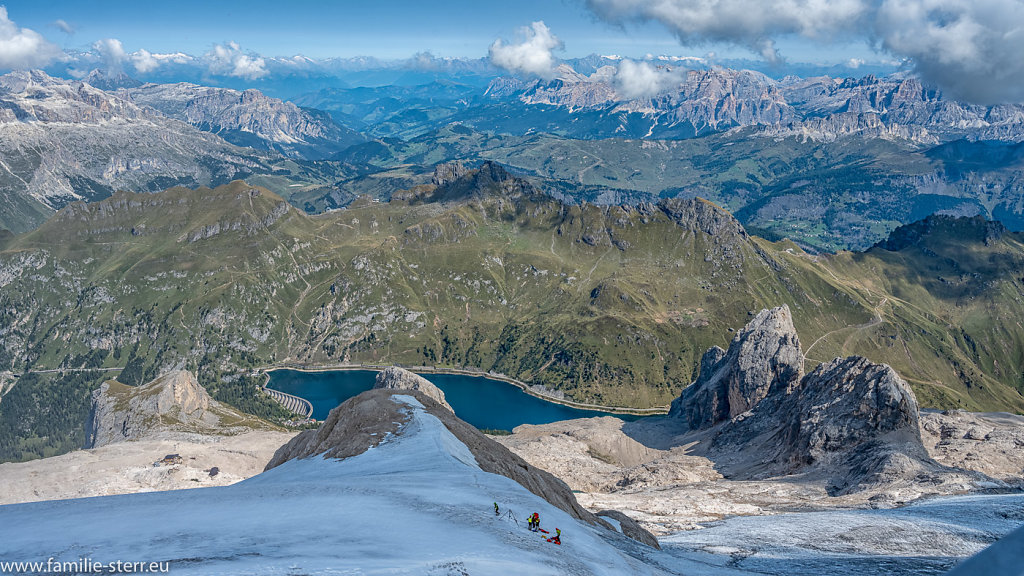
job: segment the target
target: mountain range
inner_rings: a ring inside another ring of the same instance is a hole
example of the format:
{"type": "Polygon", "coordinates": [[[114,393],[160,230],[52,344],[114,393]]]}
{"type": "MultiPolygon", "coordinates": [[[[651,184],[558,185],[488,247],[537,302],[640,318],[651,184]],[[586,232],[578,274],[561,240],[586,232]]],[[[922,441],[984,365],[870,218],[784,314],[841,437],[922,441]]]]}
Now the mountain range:
{"type": "Polygon", "coordinates": [[[450,80],[414,85],[322,89],[286,102],[259,93],[187,84],[142,84],[128,77],[94,73],[81,82],[56,79],[39,72],[10,74],[4,80],[6,167],[0,177],[0,228],[27,231],[69,200],[104,198],[115,190],[153,191],[172,185],[218,185],[239,177],[272,190],[309,213],[344,207],[362,194],[385,200],[398,191],[429,183],[434,165],[443,161],[499,162],[549,194],[571,203],[621,204],[672,198],[706,197],[732,212],[748,229],[771,239],[791,238],[809,251],[865,250],[897,227],[934,213],[983,216],[1001,221],[1013,230],[1024,228],[1021,203],[1020,106],[974,106],[950,100],[909,76],[846,78],[771,78],[759,72],[711,68],[685,70],[663,62],[661,73],[678,81],[659,95],[640,98],[626,96],[605,58],[576,64],[587,76],[563,64],[558,79],[540,82],[498,77],[487,87],[450,80]]]}
{"type": "MultiPolygon", "coordinates": [[[[269,191],[238,182],[214,189],[177,188],[154,194],[118,193],[102,202],[70,204],[36,231],[0,240],[0,302],[4,323],[0,367],[15,374],[47,369],[121,367],[124,382],[137,385],[173,368],[190,368],[216,398],[263,411],[251,402],[252,381],[241,377],[253,368],[281,363],[391,362],[493,371],[563,392],[579,402],[640,407],[664,405],[697,374],[701,354],[756,310],[787,303],[805,340],[808,368],[834,357],[858,354],[892,365],[913,387],[923,407],[1016,410],[1024,408],[1019,366],[1024,335],[1018,325],[1024,248],[1020,235],[985,219],[936,216],[898,229],[887,241],[864,252],[813,255],[786,241],[774,243],[748,234],[737,219],[708,201],[672,199],[629,206],[567,205],[492,163],[475,170],[445,164],[437,169],[433,183],[394,196],[387,204],[361,199],[343,210],[310,217],[269,191]]],[[[27,402],[47,378],[34,378],[32,386],[15,385],[27,402]]]]}

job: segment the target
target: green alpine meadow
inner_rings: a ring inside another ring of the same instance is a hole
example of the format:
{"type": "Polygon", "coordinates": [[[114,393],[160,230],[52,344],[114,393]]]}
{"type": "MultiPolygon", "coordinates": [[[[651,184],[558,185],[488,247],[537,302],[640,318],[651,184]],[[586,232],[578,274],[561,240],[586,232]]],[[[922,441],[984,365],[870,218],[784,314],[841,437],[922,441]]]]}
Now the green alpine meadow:
{"type": "MultiPolygon", "coordinates": [[[[174,188],[155,194],[118,193],[102,202],[69,204],[36,231],[4,238],[0,251],[0,302],[5,328],[2,367],[15,375],[14,388],[31,403],[46,397],[53,378],[45,370],[119,368],[120,382],[142,385],[171,367],[191,369],[215,397],[262,416],[282,415],[259,392],[254,370],[281,365],[394,364],[493,372],[561,393],[577,403],[637,408],[663,407],[695,378],[702,353],[713,345],[727,347],[731,330],[762,309],[788,304],[801,337],[808,372],[824,360],[856,353],[891,365],[911,384],[923,407],[1024,411],[1021,325],[1024,246],[1019,235],[984,219],[937,216],[896,229],[889,239],[863,252],[808,254],[791,242],[771,242],[747,233],[732,215],[709,201],[675,199],[613,207],[562,203],[531,182],[511,175],[496,163],[469,170],[456,163],[439,166],[433,183],[395,194],[389,203],[360,198],[345,209],[310,216],[267,190],[238,181],[213,189],[174,188]]],[[[48,419],[43,414],[6,433],[9,450],[39,434],[48,419]]],[[[72,402],[87,410],[89,383],[79,383],[72,402]]],[[[79,432],[71,424],[53,436],[79,432]]],[[[98,386],[104,373],[96,372],[90,386],[98,386]]]]}

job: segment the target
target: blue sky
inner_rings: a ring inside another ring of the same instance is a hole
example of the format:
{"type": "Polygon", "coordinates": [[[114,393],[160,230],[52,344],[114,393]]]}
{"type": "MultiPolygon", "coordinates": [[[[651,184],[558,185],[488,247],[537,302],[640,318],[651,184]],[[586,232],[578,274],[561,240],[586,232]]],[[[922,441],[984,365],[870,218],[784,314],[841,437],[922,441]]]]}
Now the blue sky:
{"type": "MultiPolygon", "coordinates": [[[[326,2],[310,0],[281,0],[215,1],[182,0],[155,3],[119,0],[84,0],[76,1],[6,1],[9,16],[18,26],[33,29],[64,49],[88,50],[97,39],[118,38],[127,51],[206,53],[213,45],[234,41],[244,49],[266,56],[350,57],[365,54],[382,58],[404,58],[425,50],[437,56],[484,57],[495,38],[515,39],[518,29],[540,19],[563,41],[566,50],[558,56],[573,57],[596,53],[642,57],[647,53],[702,56],[711,51],[724,58],[752,57],[749,49],[721,43],[706,43],[684,46],[663,26],[655,22],[616,25],[602,21],[579,0],[521,0],[514,2],[493,2],[474,0],[415,1],[395,0],[326,2]],[[75,28],[69,35],[53,23],[60,19],[75,28]]],[[[780,44],[789,60],[803,62],[840,62],[853,57],[877,59],[863,42],[825,48],[802,40],[785,39],[780,44]]]]}
{"type": "Polygon", "coordinates": [[[857,74],[862,64],[916,72],[925,82],[953,96],[981,104],[1024,101],[1024,0],[520,0],[516,1],[456,0],[427,1],[385,0],[323,2],[310,0],[179,0],[160,2],[117,0],[0,0],[0,70],[66,65],[71,74],[85,74],[84,66],[121,67],[142,75],[172,68],[170,53],[187,53],[211,75],[255,81],[272,75],[270,57],[303,55],[312,58],[370,56],[388,60],[404,59],[425,51],[440,57],[490,58],[491,63],[513,73],[550,78],[561,60],[595,53],[641,59],[646,55],[698,56],[715,53],[714,63],[747,59],[761,62],[739,66],[770,67],[776,72],[802,69],[795,64],[844,65],[846,73],[857,74]],[[77,60],[64,53],[77,50],[93,53],[77,60]]]}

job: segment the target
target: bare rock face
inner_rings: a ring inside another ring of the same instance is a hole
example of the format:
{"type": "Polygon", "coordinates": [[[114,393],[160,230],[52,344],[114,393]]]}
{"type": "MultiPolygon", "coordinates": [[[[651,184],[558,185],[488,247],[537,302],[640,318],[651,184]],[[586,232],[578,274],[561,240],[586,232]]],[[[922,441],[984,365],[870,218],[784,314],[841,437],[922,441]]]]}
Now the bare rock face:
{"type": "Polygon", "coordinates": [[[261,427],[262,422],[213,400],[190,371],[175,371],[164,374],[146,385],[131,387],[114,381],[105,383],[92,394],[92,409],[86,427],[86,448],[95,448],[119,442],[142,439],[153,439],[196,434],[231,435],[261,427]]]}
{"type": "Polygon", "coordinates": [[[469,170],[464,166],[462,162],[457,161],[441,163],[435,166],[434,173],[431,180],[434,185],[441,186],[455,181],[467,174],[469,170]]]}
{"type": "Polygon", "coordinates": [[[884,484],[908,483],[938,477],[951,471],[931,459],[922,442],[918,403],[910,387],[892,368],[859,357],[839,358],[818,366],[811,374],[802,377],[803,356],[788,307],[762,311],[734,338],[727,352],[712,348],[703,357],[699,378],[673,404],[670,415],[684,419],[691,431],[707,430],[703,450],[725,477],[738,480],[762,479],[792,474],[811,474],[822,478],[830,495],[841,495],[884,484]]]}
{"type": "Polygon", "coordinates": [[[633,519],[620,511],[614,510],[603,510],[597,513],[598,517],[603,517],[614,520],[621,528],[622,534],[634,540],[641,542],[659,550],[661,549],[659,542],[652,534],[642,527],[633,519]]]}
{"type": "Polygon", "coordinates": [[[940,412],[927,410],[920,415],[923,442],[931,457],[943,465],[977,471],[995,479],[1013,485],[1024,485],[1024,417],[1005,413],[973,413],[955,410],[940,412]]]}
{"type": "Polygon", "coordinates": [[[853,356],[820,365],[801,382],[797,399],[799,410],[799,431],[794,439],[793,452],[795,457],[811,462],[825,459],[831,454],[859,446],[862,442],[891,433],[901,433],[910,441],[921,444],[918,402],[909,386],[887,365],[874,364],[862,357],[853,356]]]}
{"type": "Polygon", "coordinates": [[[482,470],[510,478],[535,494],[574,517],[589,523],[613,529],[609,524],[581,506],[566,483],[546,471],[535,467],[454,415],[450,409],[424,393],[422,389],[388,389],[378,388],[349,399],[333,410],[319,429],[303,432],[279,449],[267,466],[268,470],[293,459],[317,456],[329,458],[345,458],[358,455],[379,444],[390,435],[401,435],[404,431],[403,425],[410,418],[404,405],[392,399],[392,395],[404,394],[413,396],[461,442],[467,447],[482,470]]]}
{"type": "Polygon", "coordinates": [[[435,401],[451,412],[455,412],[446,401],[443,391],[424,378],[407,370],[397,367],[390,367],[378,373],[373,389],[400,390],[407,390],[418,391],[435,401]]]}
{"type": "Polygon", "coordinates": [[[725,353],[715,346],[702,357],[700,375],[695,383],[684,390],[680,398],[673,403],[671,414],[682,416],[693,429],[707,428],[719,422],[733,418],[748,411],[771,393],[777,391],[787,392],[795,386],[803,374],[803,356],[788,305],[768,310],[763,310],[736,335],[725,353]]]}

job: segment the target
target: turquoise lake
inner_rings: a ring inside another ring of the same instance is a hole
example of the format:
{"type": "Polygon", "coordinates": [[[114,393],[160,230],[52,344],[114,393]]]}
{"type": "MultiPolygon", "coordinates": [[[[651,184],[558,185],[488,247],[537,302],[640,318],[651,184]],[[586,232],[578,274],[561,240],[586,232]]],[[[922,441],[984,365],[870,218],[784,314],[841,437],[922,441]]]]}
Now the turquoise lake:
{"type": "MultiPolygon", "coordinates": [[[[626,420],[637,420],[639,416],[612,414],[599,411],[578,409],[546,401],[526,393],[512,384],[482,377],[442,374],[423,374],[422,376],[436,385],[445,393],[446,399],[461,419],[478,428],[510,431],[520,424],[542,424],[569,419],[600,416],[613,416],[626,420]]],[[[331,410],[349,398],[372,388],[377,372],[368,370],[347,370],[316,372],[305,372],[290,370],[275,370],[270,372],[269,387],[310,400],[313,406],[313,418],[324,420],[331,410]]]]}

